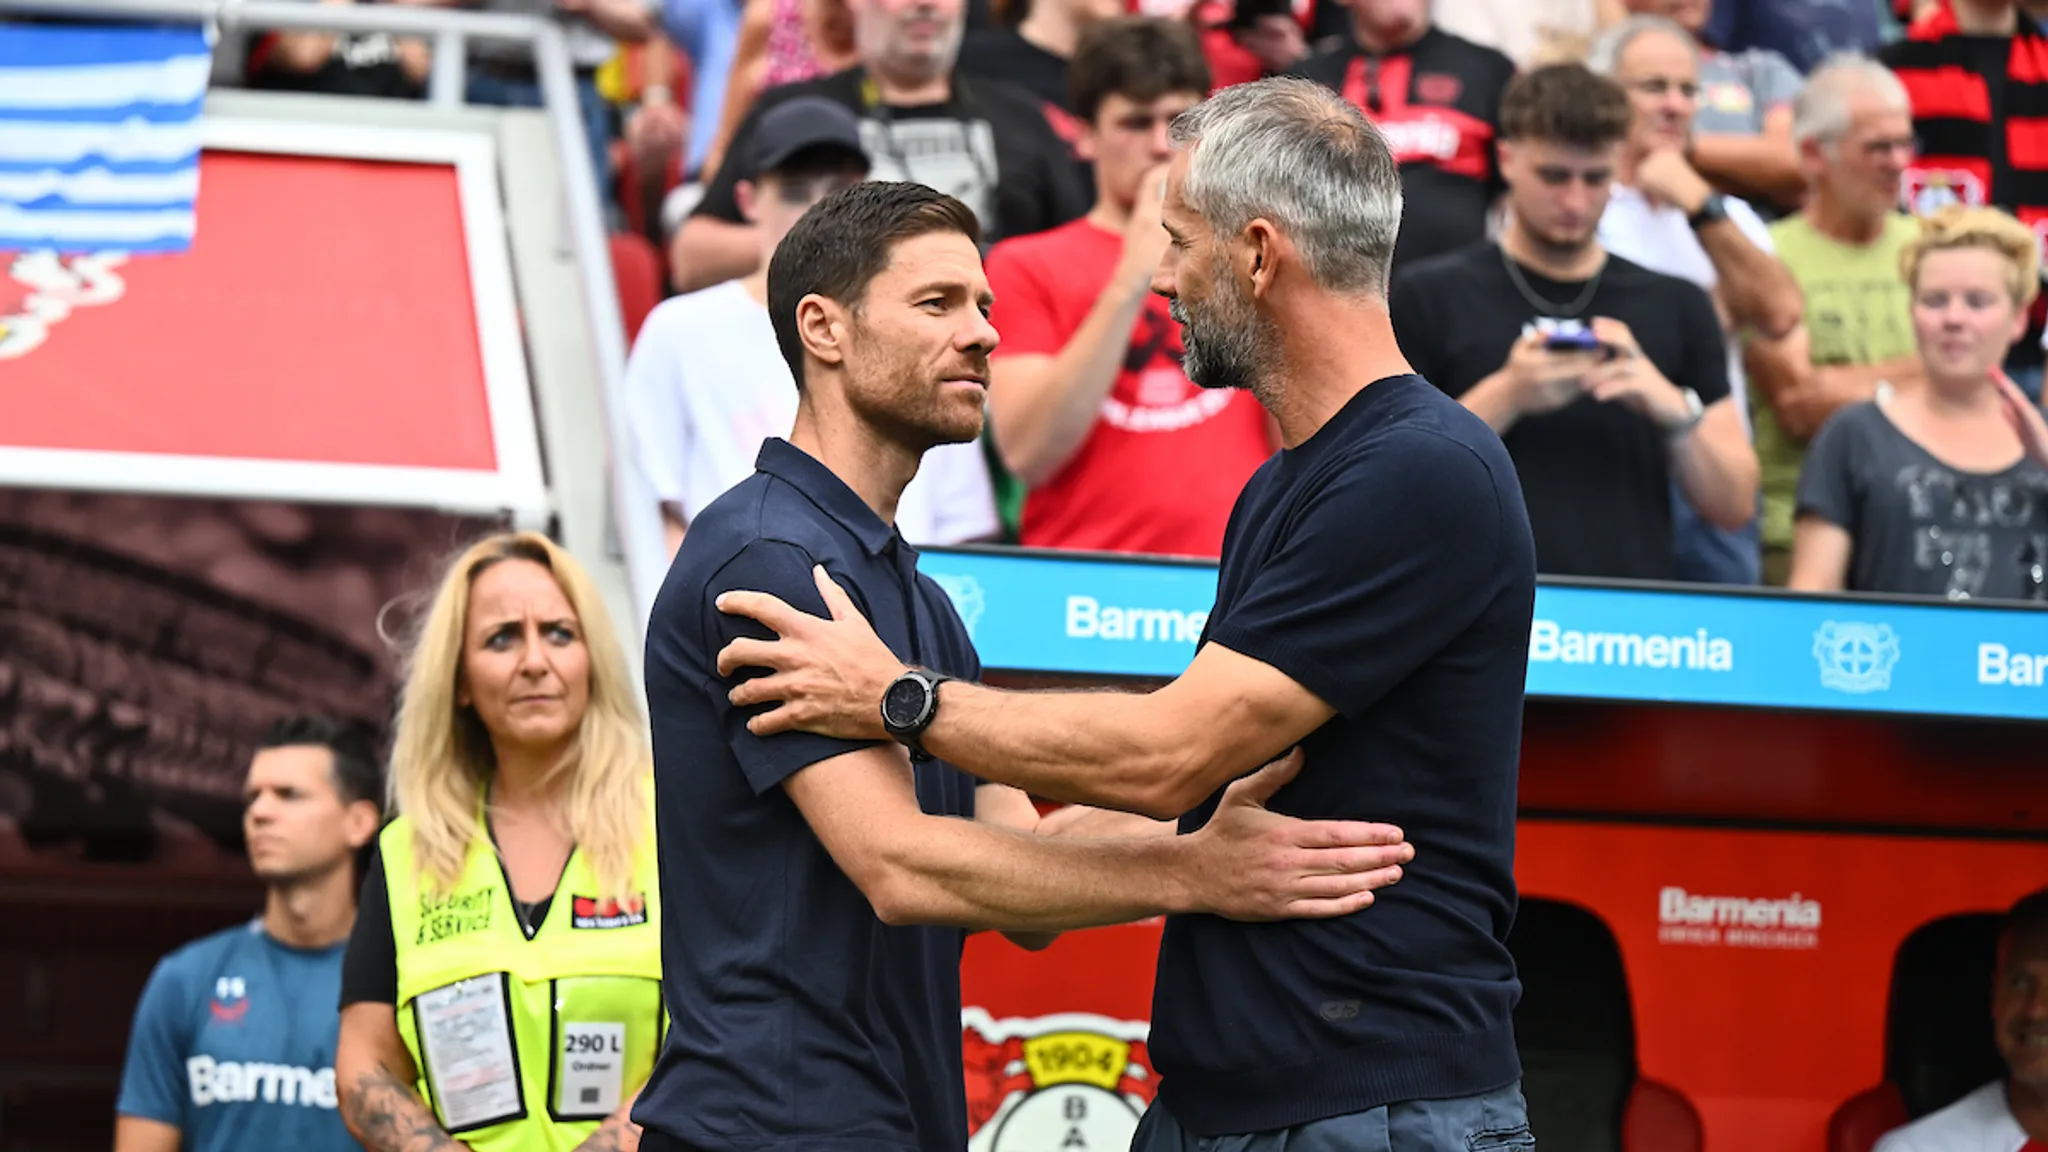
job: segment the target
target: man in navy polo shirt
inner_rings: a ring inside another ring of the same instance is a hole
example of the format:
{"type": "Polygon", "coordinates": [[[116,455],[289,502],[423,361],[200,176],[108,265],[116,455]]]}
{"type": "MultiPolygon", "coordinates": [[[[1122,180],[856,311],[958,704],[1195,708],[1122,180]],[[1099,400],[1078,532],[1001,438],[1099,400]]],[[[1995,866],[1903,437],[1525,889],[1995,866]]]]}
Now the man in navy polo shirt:
{"type": "Polygon", "coordinates": [[[1230,1149],[1375,1148],[1404,1152],[1531,1148],[1511,1016],[1520,989],[1505,941],[1514,912],[1513,839],[1522,693],[1535,590],[1534,543],[1511,458],[1486,425],[1413,372],[1396,346],[1385,297],[1400,212],[1398,169],[1378,131],[1341,97],[1301,80],[1275,79],[1233,87],[1178,119],[1162,217],[1172,240],[1153,287],[1174,299],[1191,380],[1208,387],[1248,387],[1277,419],[1286,447],[1249,481],[1227,528],[1215,610],[1189,669],[1152,694],[1006,692],[958,682],[926,688],[834,594],[830,621],[760,594],[728,594],[724,605],[771,627],[779,641],[737,640],[720,660],[772,670],[734,691],[740,704],[782,703],[752,720],[755,732],[802,729],[848,739],[893,734],[977,775],[1046,797],[1180,819],[1184,835],[1212,827],[1228,782],[1298,744],[1307,762],[1273,806],[1303,816],[1393,819],[1417,847],[1404,879],[1363,915],[1247,927],[1199,913],[1169,916],[1162,945],[1149,1043],[1162,1086],[1133,1146],[1148,1152],[1212,1147],[1201,1138],[1231,1137],[1230,1149]]]}
{"type": "Polygon", "coordinates": [[[664,987],[673,1027],[634,1112],[646,1152],[777,1148],[960,1152],[967,1140],[958,976],[964,927],[1038,933],[1184,911],[1246,919],[1346,915],[1364,907],[1410,855],[1398,828],[1345,821],[1297,821],[1259,806],[1299,768],[1283,761],[1233,786],[1202,833],[1101,839],[1039,834],[1036,808],[1016,789],[983,784],[899,744],[798,734],[758,736],[728,694],[745,679],[716,661],[730,641],[769,633],[716,607],[729,589],[762,589],[823,613],[827,588],[840,610],[861,613],[900,660],[971,679],[980,669],[960,618],[890,522],[925,450],[978,437],[993,332],[973,213],[960,202],[919,184],[867,182],[830,194],[796,223],[771,258],[766,293],[779,344],[801,386],[793,434],[764,444],[756,473],[707,506],[692,525],[653,607],[647,649],[663,906],[664,987]]]}

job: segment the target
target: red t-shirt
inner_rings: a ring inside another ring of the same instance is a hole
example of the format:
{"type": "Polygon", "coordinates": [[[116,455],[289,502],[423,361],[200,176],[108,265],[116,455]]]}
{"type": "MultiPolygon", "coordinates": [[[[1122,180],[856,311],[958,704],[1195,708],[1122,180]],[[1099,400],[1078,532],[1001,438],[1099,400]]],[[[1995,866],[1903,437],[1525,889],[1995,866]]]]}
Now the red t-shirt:
{"type": "MultiPolygon", "coordinates": [[[[1230,511],[1247,480],[1272,451],[1266,414],[1246,391],[1200,389],[1181,372],[1181,333],[1164,300],[1151,295],[1138,317],[1123,366],[1094,426],[1072,458],[1050,481],[1029,490],[1022,513],[1019,541],[1025,546],[1113,551],[1217,558],[1230,511]]],[[[1018,354],[1056,355],[1077,332],[1120,260],[1122,238],[1080,219],[1045,233],[1008,240],[993,247],[985,267],[996,301],[992,319],[1002,338],[996,357],[1018,354]]]]}

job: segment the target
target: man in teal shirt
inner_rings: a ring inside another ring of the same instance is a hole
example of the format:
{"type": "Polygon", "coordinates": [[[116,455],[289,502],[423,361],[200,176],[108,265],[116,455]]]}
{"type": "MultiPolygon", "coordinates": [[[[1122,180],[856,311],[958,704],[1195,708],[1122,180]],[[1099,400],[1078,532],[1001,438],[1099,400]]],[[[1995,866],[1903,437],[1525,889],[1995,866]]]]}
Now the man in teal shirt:
{"type": "Polygon", "coordinates": [[[187,944],[158,963],[137,1006],[117,1107],[115,1152],[360,1152],[337,1113],[333,1065],[342,959],[356,909],[355,857],[380,828],[382,787],[379,765],[363,736],[331,721],[303,718],[278,722],[267,734],[251,764],[244,792],[244,830],[253,871],[267,886],[266,908],[258,918],[187,944]]]}

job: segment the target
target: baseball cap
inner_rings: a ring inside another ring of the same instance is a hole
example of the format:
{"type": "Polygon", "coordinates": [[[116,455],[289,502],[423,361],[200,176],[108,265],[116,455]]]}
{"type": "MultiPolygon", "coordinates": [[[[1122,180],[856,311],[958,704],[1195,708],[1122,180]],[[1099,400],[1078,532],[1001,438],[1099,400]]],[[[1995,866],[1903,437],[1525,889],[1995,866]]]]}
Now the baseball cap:
{"type": "Polygon", "coordinates": [[[749,171],[753,177],[775,171],[800,153],[813,149],[828,148],[842,150],[865,165],[869,160],[862,145],[858,121],[852,112],[841,104],[822,97],[804,96],[785,101],[764,112],[755,126],[750,148],[749,171]]]}

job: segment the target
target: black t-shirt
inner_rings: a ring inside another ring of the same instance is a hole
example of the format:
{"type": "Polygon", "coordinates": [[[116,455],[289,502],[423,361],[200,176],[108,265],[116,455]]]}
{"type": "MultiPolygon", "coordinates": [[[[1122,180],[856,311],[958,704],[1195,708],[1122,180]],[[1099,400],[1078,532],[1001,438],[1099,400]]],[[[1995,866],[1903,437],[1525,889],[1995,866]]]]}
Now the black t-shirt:
{"type": "MultiPolygon", "coordinates": [[[[1663,434],[1651,422],[1620,404],[1582,398],[1553,412],[1518,420],[1503,437],[1517,467],[1536,536],[1539,568],[1544,574],[1667,580],[1674,578],[1670,456],[1663,434]]],[[[1395,278],[1390,311],[1401,349],[1416,370],[1455,398],[1504,366],[1513,343],[1538,320],[1538,309],[1516,289],[1496,244],[1486,243],[1409,267],[1395,278]]],[[[1729,396],[1725,344],[1711,301],[1696,284],[1657,273],[1610,254],[1596,289],[1579,319],[1607,316],[1626,324],[1653,365],[1676,386],[1692,388],[1708,406],[1729,396]]],[[[1522,267],[1523,280],[1558,315],[1583,295],[1586,284],[1556,282],[1522,267]]]]}
{"type": "Polygon", "coordinates": [[[1009,83],[1030,93],[1042,101],[1060,109],[1068,108],[1068,60],[1033,44],[1012,28],[993,28],[966,33],[958,59],[958,69],[967,75],[1009,83]]]}
{"type": "Polygon", "coordinates": [[[1295,72],[1334,89],[1365,112],[1381,130],[1401,168],[1404,204],[1395,267],[1483,240],[1486,214],[1493,199],[1502,189],[1495,148],[1501,98],[1515,71],[1511,60],[1497,51],[1433,28],[1403,52],[1378,57],[1364,52],[1347,38],[1305,60],[1295,72]]]}
{"type": "Polygon", "coordinates": [[[951,102],[907,108],[870,103],[864,70],[858,67],[826,77],[777,87],[761,95],[739,126],[722,164],[694,212],[734,223],[744,222],[734,195],[760,114],[779,103],[800,96],[819,96],[841,103],[857,115],[874,180],[917,180],[966,202],[982,224],[984,244],[1047,230],[1086,214],[1093,202],[1081,185],[1069,149],[1052,130],[1038,102],[1029,93],[1000,81],[955,75],[951,102]]]}
{"type": "MultiPolygon", "coordinates": [[[[968,1137],[960,1024],[961,928],[886,926],[821,843],[780,784],[806,767],[866,745],[800,733],[756,738],[726,696],[736,680],[716,673],[717,653],[737,635],[771,636],[753,621],[719,612],[714,598],[736,588],[770,592],[803,611],[827,615],[811,571],[822,563],[901,659],[969,679],[980,673],[965,627],[943,590],[915,570],[916,553],[821,463],[779,438],[762,446],[755,472],[696,516],[655,602],[649,625],[646,668],[655,769],[665,995],[674,1025],[632,1119],[698,1148],[770,1147],[961,1152],[968,1137]]],[[[972,817],[975,781],[936,760],[916,767],[917,800],[928,814],[972,817]]]]}
{"type": "Polygon", "coordinates": [[[414,81],[399,62],[396,39],[385,33],[337,36],[332,50],[320,68],[310,73],[297,73],[273,63],[274,34],[252,42],[248,63],[249,86],[253,88],[406,99],[417,99],[424,94],[424,85],[414,81]]]}
{"type": "MultiPolygon", "coordinates": [[[[1230,519],[1205,639],[1277,668],[1332,706],[1337,716],[1304,740],[1305,766],[1269,807],[1298,817],[1388,821],[1402,827],[1417,851],[1400,884],[1382,891],[1371,908],[1344,918],[1245,924],[1199,915],[1169,917],[1162,942],[1150,1040],[1164,1101],[1184,1128],[1202,1137],[1286,1127],[1395,1102],[1471,1095],[1510,1084],[1521,1074],[1511,1017],[1521,989],[1505,941],[1516,905],[1513,854],[1522,699],[1536,584],[1534,547],[1512,460],[1486,424],[1417,376],[1395,376],[1368,386],[1306,443],[1273,456],[1249,481],[1230,519]]],[[[1184,833],[1206,823],[1221,792],[1181,820],[1184,833]]]]}

